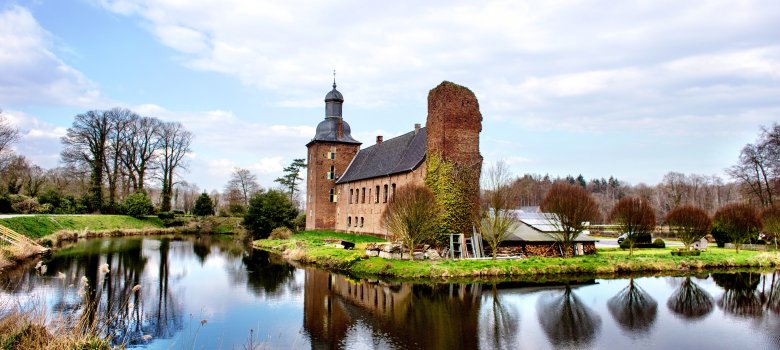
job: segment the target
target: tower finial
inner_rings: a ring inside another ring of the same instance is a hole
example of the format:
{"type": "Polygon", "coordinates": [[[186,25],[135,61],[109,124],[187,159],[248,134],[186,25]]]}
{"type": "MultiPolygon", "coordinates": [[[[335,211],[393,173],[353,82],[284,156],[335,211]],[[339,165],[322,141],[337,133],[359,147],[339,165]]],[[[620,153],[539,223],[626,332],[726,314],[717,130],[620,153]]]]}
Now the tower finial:
{"type": "Polygon", "coordinates": [[[333,73],[333,88],[335,89],[337,85],[336,86],[336,81],[335,79],[336,75],[336,71],[334,68],[333,73]]]}

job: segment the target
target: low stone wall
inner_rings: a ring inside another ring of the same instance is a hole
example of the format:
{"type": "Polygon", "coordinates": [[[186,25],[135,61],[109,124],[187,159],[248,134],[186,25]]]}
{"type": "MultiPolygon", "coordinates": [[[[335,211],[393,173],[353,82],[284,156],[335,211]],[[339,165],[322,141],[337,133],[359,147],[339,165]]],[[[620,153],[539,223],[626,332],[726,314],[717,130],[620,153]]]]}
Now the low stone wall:
{"type": "MultiPolygon", "coordinates": [[[[740,246],[740,249],[749,250],[762,251],[766,251],[767,249],[767,245],[763,244],[744,244],[740,246]]],[[[725,243],[725,248],[728,249],[735,249],[735,245],[732,243],[725,243]]]]}
{"type": "MultiPolygon", "coordinates": [[[[401,244],[395,243],[380,243],[378,244],[368,244],[366,247],[366,255],[376,257],[391,259],[409,259],[409,251],[405,252],[401,244]]],[[[437,260],[442,259],[442,257],[437,250],[429,248],[426,244],[421,251],[414,251],[414,259],[417,260],[427,259],[432,260],[437,260]]]]}

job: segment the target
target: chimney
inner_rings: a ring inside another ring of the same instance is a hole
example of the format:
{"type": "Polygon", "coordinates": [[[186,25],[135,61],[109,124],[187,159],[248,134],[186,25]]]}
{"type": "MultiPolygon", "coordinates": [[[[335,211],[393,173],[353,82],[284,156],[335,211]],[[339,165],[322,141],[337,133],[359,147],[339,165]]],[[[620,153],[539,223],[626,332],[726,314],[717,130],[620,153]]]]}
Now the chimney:
{"type": "Polygon", "coordinates": [[[413,126],[415,127],[414,129],[414,133],[416,136],[419,132],[421,125],[422,124],[417,123],[413,126]]]}
{"type": "Polygon", "coordinates": [[[383,141],[383,137],[382,135],[378,135],[376,138],[376,144],[381,144],[383,141]]]}

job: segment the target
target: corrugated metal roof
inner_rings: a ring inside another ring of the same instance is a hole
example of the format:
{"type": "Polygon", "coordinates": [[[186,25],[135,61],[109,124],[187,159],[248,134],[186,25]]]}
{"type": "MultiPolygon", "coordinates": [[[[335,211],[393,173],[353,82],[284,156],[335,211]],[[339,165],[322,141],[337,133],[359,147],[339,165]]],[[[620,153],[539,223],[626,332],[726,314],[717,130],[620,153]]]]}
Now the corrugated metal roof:
{"type": "MultiPolygon", "coordinates": [[[[550,242],[555,240],[551,234],[560,231],[560,223],[556,215],[551,213],[531,212],[525,212],[521,210],[514,210],[516,216],[520,222],[514,232],[509,236],[507,240],[512,241],[550,242]]],[[[585,234],[581,234],[573,241],[578,242],[595,242],[596,240],[585,234]]]]}
{"type": "Polygon", "coordinates": [[[360,150],[356,155],[345,172],[336,183],[344,183],[394,174],[414,170],[424,161],[427,149],[427,139],[426,128],[421,128],[417,134],[413,131],[360,150]]]}

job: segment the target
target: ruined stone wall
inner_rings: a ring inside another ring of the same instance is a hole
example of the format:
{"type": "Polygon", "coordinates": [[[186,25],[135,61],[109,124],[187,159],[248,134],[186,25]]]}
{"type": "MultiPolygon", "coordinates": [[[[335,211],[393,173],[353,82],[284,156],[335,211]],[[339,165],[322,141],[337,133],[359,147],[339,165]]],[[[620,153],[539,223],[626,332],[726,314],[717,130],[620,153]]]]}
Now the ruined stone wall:
{"type": "Polygon", "coordinates": [[[423,185],[426,166],[423,164],[413,171],[388,176],[356,181],[338,185],[337,190],[339,197],[338,208],[336,212],[336,230],[348,232],[368,234],[383,237],[388,233],[385,226],[381,222],[381,217],[388,203],[392,200],[394,184],[396,192],[405,185],[423,185]],[[376,190],[378,185],[380,191],[377,199],[376,190]],[[388,190],[387,197],[385,197],[385,184],[388,190]],[[362,197],[365,188],[365,201],[362,197]]]}
{"type": "Polygon", "coordinates": [[[321,229],[336,229],[336,217],[338,198],[336,202],[331,202],[330,193],[331,188],[337,196],[338,192],[335,184],[337,176],[343,174],[359,149],[359,145],[330,142],[314,142],[308,146],[306,214],[306,230],[321,229]],[[332,165],[336,176],[327,177],[332,165]],[[329,155],[330,151],[334,153],[333,160],[329,155]]]}
{"type": "MultiPolygon", "coordinates": [[[[483,159],[479,149],[479,137],[482,127],[482,117],[476,97],[472,91],[465,87],[450,82],[444,81],[428,93],[428,114],[426,123],[427,137],[427,152],[429,160],[439,156],[444,162],[452,162],[456,180],[461,183],[466,193],[460,200],[467,202],[471,208],[471,218],[478,217],[479,208],[480,184],[480,178],[483,159]]],[[[459,223],[457,230],[470,235],[472,224],[470,219],[463,223],[459,223]]],[[[457,216],[465,216],[460,212],[457,216]]],[[[434,191],[438,198],[439,194],[434,191]]]]}
{"type": "MultiPolygon", "coordinates": [[[[518,256],[522,255],[529,256],[556,257],[560,256],[560,251],[557,244],[553,242],[526,242],[508,241],[506,242],[502,242],[498,248],[499,256],[518,256]]],[[[582,244],[584,254],[589,255],[597,253],[596,252],[595,242],[582,242],[576,244],[582,244]]],[[[484,244],[486,256],[491,256],[490,248],[488,244],[484,244]]]]}

